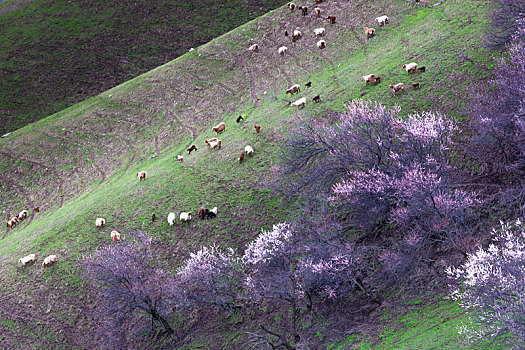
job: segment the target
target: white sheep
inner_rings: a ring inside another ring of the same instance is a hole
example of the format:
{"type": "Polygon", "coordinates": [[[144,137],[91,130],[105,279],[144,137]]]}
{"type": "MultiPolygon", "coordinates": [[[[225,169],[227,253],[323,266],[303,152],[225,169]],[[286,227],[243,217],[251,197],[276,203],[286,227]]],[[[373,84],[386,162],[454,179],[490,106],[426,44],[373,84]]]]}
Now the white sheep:
{"type": "Polygon", "coordinates": [[[319,40],[317,43],[317,47],[320,49],[324,49],[326,46],[326,41],[324,40],[319,40]]]}
{"type": "Polygon", "coordinates": [[[190,220],[191,222],[191,213],[189,212],[181,212],[180,215],[180,220],[181,222],[185,222],[189,223],[190,220]]]}
{"type": "Polygon", "coordinates": [[[285,46],[283,46],[278,49],[278,53],[281,55],[284,55],[288,50],[289,49],[285,46]]]}
{"type": "Polygon", "coordinates": [[[301,37],[302,35],[302,34],[298,27],[297,29],[294,30],[292,36],[292,41],[295,41],[301,37]]]}
{"type": "Polygon", "coordinates": [[[375,17],[375,21],[377,21],[380,26],[383,26],[389,23],[389,18],[385,15],[381,16],[380,16],[376,18],[375,17]]]}
{"type": "Polygon", "coordinates": [[[22,266],[31,265],[35,263],[37,261],[36,256],[35,254],[30,254],[26,256],[22,258],[21,258],[18,260],[21,264],[22,266]]]}
{"type": "Polygon", "coordinates": [[[412,72],[416,72],[417,68],[417,63],[413,62],[412,62],[408,64],[404,64],[403,67],[407,72],[409,75],[412,72]]]}
{"type": "Polygon", "coordinates": [[[170,226],[173,226],[174,222],[174,221],[176,217],[175,213],[171,212],[168,215],[167,220],[170,226]]]}
{"type": "Polygon", "coordinates": [[[248,49],[249,51],[256,52],[260,49],[259,48],[258,44],[255,44],[251,45],[248,49]]]}
{"type": "Polygon", "coordinates": [[[141,172],[137,172],[137,176],[139,179],[139,181],[146,180],[147,176],[147,172],[145,171],[139,171],[141,172]]]}
{"type": "Polygon", "coordinates": [[[120,233],[118,231],[114,230],[111,233],[111,237],[112,241],[120,241],[121,239],[120,233]]]}
{"type": "Polygon", "coordinates": [[[98,228],[102,228],[105,224],[106,223],[105,219],[101,218],[97,218],[96,221],[96,227],[98,228]]]}
{"type": "Polygon", "coordinates": [[[42,264],[42,265],[44,268],[55,264],[56,262],[57,256],[55,255],[49,255],[49,256],[45,258],[42,264]]]}
{"type": "Polygon", "coordinates": [[[27,210],[24,210],[20,212],[18,216],[19,221],[20,220],[25,220],[23,219],[27,218],[28,212],[27,210]]]}
{"type": "Polygon", "coordinates": [[[292,106],[298,107],[306,105],[306,98],[302,97],[304,98],[301,98],[294,102],[289,105],[292,106]]]}
{"type": "Polygon", "coordinates": [[[182,155],[177,155],[177,161],[182,162],[183,162],[184,158],[182,155]]]}
{"type": "Polygon", "coordinates": [[[254,151],[254,150],[251,146],[247,145],[244,150],[246,155],[250,156],[253,155],[254,151]]]}
{"type": "Polygon", "coordinates": [[[314,30],[314,34],[317,36],[323,36],[325,32],[325,28],[317,28],[315,29],[314,30]]]}

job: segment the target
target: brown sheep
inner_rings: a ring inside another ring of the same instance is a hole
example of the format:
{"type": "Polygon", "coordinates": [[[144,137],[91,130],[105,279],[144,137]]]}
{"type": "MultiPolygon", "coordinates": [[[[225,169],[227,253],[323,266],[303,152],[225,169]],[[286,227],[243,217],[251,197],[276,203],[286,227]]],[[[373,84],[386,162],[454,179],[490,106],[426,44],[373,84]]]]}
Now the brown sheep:
{"type": "Polygon", "coordinates": [[[394,95],[395,96],[397,92],[405,90],[404,89],[404,85],[403,83],[399,83],[395,85],[390,85],[389,88],[393,90],[392,91],[394,95]]]}
{"type": "Polygon", "coordinates": [[[308,14],[308,8],[307,6],[304,6],[300,7],[300,8],[302,12],[302,15],[305,16],[308,14]]]}
{"type": "Polygon", "coordinates": [[[34,207],[33,210],[33,211],[38,213],[40,210],[41,209],[37,206],[38,207],[34,207]]]}
{"type": "Polygon", "coordinates": [[[306,83],[305,86],[306,87],[311,87],[312,83],[311,81],[310,81],[306,83]]]}
{"type": "Polygon", "coordinates": [[[288,3],[287,5],[289,8],[292,13],[295,9],[296,7],[296,4],[292,2],[288,3]]]}
{"type": "Polygon", "coordinates": [[[426,66],[422,66],[417,69],[417,70],[421,72],[425,72],[426,70],[426,66]]]}
{"type": "Polygon", "coordinates": [[[261,125],[254,125],[254,127],[256,131],[256,133],[260,133],[261,127],[261,125]]]}
{"type": "Polygon", "coordinates": [[[328,16],[327,18],[330,22],[331,24],[335,24],[336,22],[336,16],[328,16]]]}
{"type": "Polygon", "coordinates": [[[289,35],[288,31],[286,30],[284,34],[287,38],[289,35]]]}
{"type": "Polygon", "coordinates": [[[242,163],[244,159],[245,152],[242,152],[239,157],[238,159],[239,163],[242,163]]]}
{"type": "Polygon", "coordinates": [[[317,103],[321,102],[320,95],[316,95],[316,96],[312,98],[312,101],[317,103]]]}
{"type": "Polygon", "coordinates": [[[375,35],[375,29],[373,28],[364,27],[364,32],[365,32],[367,36],[367,40],[368,39],[372,37],[375,35]]]}
{"type": "Polygon", "coordinates": [[[226,125],[223,121],[216,126],[212,128],[212,131],[215,131],[217,134],[218,135],[225,131],[226,125]]]}
{"type": "Polygon", "coordinates": [[[287,89],[285,94],[290,94],[292,96],[300,92],[300,88],[299,84],[296,84],[287,89]]]}
{"type": "Polygon", "coordinates": [[[197,145],[190,145],[192,146],[187,149],[189,155],[190,154],[191,154],[192,151],[196,151],[198,150],[196,146],[197,145]]]}
{"type": "Polygon", "coordinates": [[[198,210],[198,217],[202,220],[204,220],[206,216],[206,209],[204,207],[200,207],[198,210]]]}
{"type": "Polygon", "coordinates": [[[241,121],[241,120],[245,119],[240,115],[239,115],[236,120],[236,123],[240,123],[241,121]]]}
{"type": "Polygon", "coordinates": [[[153,223],[156,219],[156,214],[152,214],[151,222],[152,221],[153,223]]]}

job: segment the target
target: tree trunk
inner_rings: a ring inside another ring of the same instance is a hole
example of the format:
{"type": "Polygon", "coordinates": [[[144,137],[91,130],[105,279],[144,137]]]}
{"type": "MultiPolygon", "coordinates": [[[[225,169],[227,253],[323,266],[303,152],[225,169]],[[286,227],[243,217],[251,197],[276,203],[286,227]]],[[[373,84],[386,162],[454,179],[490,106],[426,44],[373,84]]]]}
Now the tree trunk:
{"type": "Polygon", "coordinates": [[[159,315],[157,311],[153,311],[152,314],[151,314],[153,318],[161,324],[166,332],[171,335],[172,333],[173,335],[174,331],[169,324],[164,318],[159,315]]]}

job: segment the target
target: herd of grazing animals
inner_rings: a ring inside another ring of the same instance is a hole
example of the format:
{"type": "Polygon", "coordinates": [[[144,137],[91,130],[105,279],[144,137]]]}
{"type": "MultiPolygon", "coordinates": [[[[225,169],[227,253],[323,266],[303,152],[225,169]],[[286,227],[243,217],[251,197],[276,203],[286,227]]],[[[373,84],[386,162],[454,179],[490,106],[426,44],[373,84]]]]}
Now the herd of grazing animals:
{"type": "MultiPolygon", "coordinates": [[[[6,222],[7,228],[12,228],[27,218],[28,210],[24,210],[6,222]]],[[[217,206],[210,210],[203,207],[198,208],[198,217],[202,220],[209,218],[215,218],[217,215],[217,206]]],[[[426,71],[426,66],[418,67],[416,61],[403,65],[403,67],[409,75],[413,73],[426,71]]],[[[31,254],[19,259],[19,263],[23,266],[31,266],[37,261],[36,254],[31,254]]],[[[222,141],[217,138],[205,139],[205,143],[210,150],[217,149],[221,149],[222,141]]],[[[371,74],[361,76],[361,80],[376,85],[381,82],[381,78],[371,74]]],[[[254,150],[251,146],[247,145],[241,153],[238,159],[239,163],[243,162],[246,156],[253,156],[254,150]]],[[[300,9],[303,16],[308,15],[308,6],[303,6],[297,7],[295,3],[291,2],[286,5],[292,13],[296,8],[300,9]]],[[[57,255],[49,255],[43,260],[42,265],[44,268],[55,264],[57,260],[57,255]]],[[[392,91],[394,96],[405,89],[405,84],[401,82],[396,84],[388,85],[392,91]]],[[[179,212],[179,220],[188,224],[192,219],[191,212],[179,212]]],[[[385,15],[374,18],[380,27],[390,24],[388,16],[385,15]]],[[[300,84],[295,84],[286,90],[286,94],[292,95],[300,93],[300,84]]],[[[218,135],[223,133],[226,129],[226,124],[222,122],[211,129],[218,135]]],[[[290,103],[290,106],[300,107],[304,107],[308,101],[303,97],[295,101],[290,103]]],[[[364,31],[368,40],[377,34],[375,28],[364,27],[364,31]]],[[[292,33],[292,42],[299,40],[302,36],[301,29],[297,28],[292,33]]],[[[315,37],[323,37],[326,31],[325,28],[321,27],[313,30],[315,37]]],[[[121,236],[118,231],[112,230],[110,236],[112,241],[121,241],[121,236]]],[[[147,171],[141,171],[136,173],[139,182],[147,180],[147,171]]],[[[105,219],[101,218],[97,218],[95,224],[98,229],[102,229],[106,223],[105,219]]],[[[175,213],[170,212],[167,217],[168,225],[172,226],[176,218],[175,213]]],[[[247,50],[255,53],[259,52],[260,48],[258,44],[252,44],[247,50]]],[[[288,52],[288,47],[284,45],[278,48],[279,55],[283,55],[288,52]]],[[[316,45],[320,49],[325,49],[327,44],[325,40],[319,40],[316,45]]],[[[318,7],[313,8],[313,14],[320,18],[322,10],[318,7]]],[[[330,15],[325,18],[332,24],[336,24],[336,16],[330,15]]],[[[189,155],[198,148],[192,144],[187,150],[189,155]]],[[[321,101],[320,95],[316,95],[311,101],[317,102],[321,101]]],[[[419,83],[412,83],[412,89],[420,89],[419,83]]],[[[254,128],[257,134],[261,129],[261,125],[255,125],[254,128]]],[[[183,156],[178,154],[177,161],[183,162],[183,156]]],[[[236,119],[236,123],[240,123],[244,118],[240,116],[236,119]]],[[[311,87],[312,81],[305,83],[305,87],[311,87]]],[[[324,0],[315,0],[315,4],[320,4],[324,0]]],[[[152,222],[156,220],[156,215],[152,214],[152,222]]],[[[39,207],[35,207],[33,212],[39,212],[39,207]]],[[[285,37],[289,36],[288,31],[285,31],[285,37]]]]}

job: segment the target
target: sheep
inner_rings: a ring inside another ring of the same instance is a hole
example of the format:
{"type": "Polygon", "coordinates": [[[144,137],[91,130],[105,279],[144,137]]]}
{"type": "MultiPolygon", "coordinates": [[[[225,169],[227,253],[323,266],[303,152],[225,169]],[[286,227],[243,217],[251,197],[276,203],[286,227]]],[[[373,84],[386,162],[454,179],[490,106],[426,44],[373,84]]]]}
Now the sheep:
{"type": "Polygon", "coordinates": [[[177,161],[182,162],[183,162],[184,158],[182,155],[177,155],[177,161]]]}
{"type": "Polygon", "coordinates": [[[245,154],[246,153],[242,152],[239,157],[238,159],[239,163],[242,163],[244,160],[244,156],[245,154]]]}
{"type": "Polygon", "coordinates": [[[111,237],[112,241],[121,241],[121,237],[119,232],[115,230],[114,229],[111,233],[111,237]]]}
{"type": "Polygon", "coordinates": [[[299,39],[302,35],[301,31],[297,28],[296,31],[295,29],[292,35],[292,41],[294,42],[299,39]]]}
{"type": "Polygon", "coordinates": [[[36,256],[35,254],[30,254],[18,260],[18,262],[23,266],[28,266],[32,265],[37,261],[36,256]]]}
{"type": "Polygon", "coordinates": [[[288,38],[289,34],[287,30],[286,29],[284,34],[286,38],[287,36],[288,38]]]}
{"type": "Polygon", "coordinates": [[[27,219],[28,211],[26,210],[24,210],[20,212],[18,216],[19,220],[24,220],[26,217],[27,219]]]}
{"type": "Polygon", "coordinates": [[[6,226],[7,228],[11,228],[12,226],[12,221],[11,220],[7,220],[6,222],[6,226]]]}
{"type": "Polygon", "coordinates": [[[245,154],[249,156],[252,156],[254,152],[254,150],[251,146],[247,145],[244,150],[245,154]]]}
{"type": "Polygon", "coordinates": [[[215,218],[217,215],[217,207],[215,207],[211,210],[206,210],[206,218],[215,218]]]}
{"type": "Polygon", "coordinates": [[[375,29],[373,28],[364,27],[364,32],[365,32],[367,36],[367,40],[368,39],[372,37],[375,35],[375,29]]]}
{"type": "Polygon", "coordinates": [[[212,128],[212,131],[215,131],[217,134],[218,135],[225,131],[226,125],[224,122],[219,123],[219,124],[212,128]]]}
{"type": "Polygon", "coordinates": [[[295,9],[296,7],[296,4],[292,2],[288,3],[287,5],[289,8],[292,13],[295,9]]]}
{"type": "Polygon", "coordinates": [[[151,221],[154,222],[156,219],[156,214],[155,213],[153,214],[152,215],[151,221]]]}
{"type": "Polygon", "coordinates": [[[247,49],[250,51],[254,52],[258,52],[259,48],[258,44],[254,44],[252,45],[247,49]]]}
{"type": "Polygon", "coordinates": [[[315,31],[314,32],[315,36],[323,36],[325,32],[325,28],[317,28],[313,30],[315,31]]]}
{"type": "Polygon", "coordinates": [[[202,220],[206,219],[205,218],[207,209],[203,207],[200,207],[198,210],[198,217],[202,220]]]}
{"type": "Polygon", "coordinates": [[[395,85],[390,85],[389,88],[392,89],[393,94],[396,95],[397,92],[405,90],[404,89],[404,85],[403,83],[399,83],[395,85]]]}
{"type": "Polygon", "coordinates": [[[303,97],[292,103],[290,103],[290,106],[300,107],[301,106],[305,106],[307,101],[306,102],[306,98],[303,97]]]}
{"type": "Polygon", "coordinates": [[[34,212],[38,213],[40,210],[41,209],[37,206],[38,207],[34,207],[33,210],[34,212]]]}
{"type": "Polygon", "coordinates": [[[426,66],[422,66],[417,69],[417,70],[421,72],[425,72],[426,70],[426,66]]]}
{"type": "Polygon", "coordinates": [[[139,182],[144,180],[145,181],[147,177],[147,172],[145,171],[139,171],[141,172],[137,172],[136,176],[139,178],[139,182]]]}
{"type": "Polygon", "coordinates": [[[412,83],[412,88],[415,89],[420,89],[420,83],[414,83],[413,85],[412,83]]]}
{"type": "Polygon", "coordinates": [[[408,64],[404,64],[403,67],[407,72],[408,74],[416,72],[417,68],[417,63],[413,62],[412,62],[408,64]]]}
{"type": "Polygon", "coordinates": [[[100,229],[101,228],[105,225],[106,222],[105,219],[101,218],[97,218],[96,221],[96,227],[100,229]]]}
{"type": "Polygon", "coordinates": [[[317,103],[321,102],[320,95],[316,95],[316,96],[312,98],[312,101],[317,103]]]}
{"type": "Polygon", "coordinates": [[[287,89],[285,94],[290,94],[292,96],[300,92],[300,85],[298,84],[296,84],[287,89]]]}
{"type": "Polygon", "coordinates": [[[261,125],[254,125],[254,129],[256,130],[256,133],[260,133],[261,127],[261,125]]]}
{"type": "Polygon", "coordinates": [[[311,81],[310,81],[306,83],[305,86],[306,87],[311,87],[312,83],[311,81]]]}
{"type": "Polygon", "coordinates": [[[379,84],[381,79],[380,77],[377,77],[373,74],[368,74],[370,75],[363,76],[362,75],[361,80],[365,81],[366,83],[379,84]]]}
{"type": "Polygon", "coordinates": [[[314,13],[318,16],[316,17],[320,17],[321,13],[321,9],[317,7],[315,8],[314,8],[313,12],[314,10],[314,13]]]}
{"type": "Polygon", "coordinates": [[[189,224],[189,221],[191,221],[191,213],[189,212],[180,212],[180,213],[179,217],[181,222],[185,222],[189,224]]]}
{"type": "Polygon", "coordinates": [[[285,46],[283,46],[278,49],[278,53],[281,55],[284,55],[288,50],[289,49],[285,46]]]}
{"type": "Polygon", "coordinates": [[[308,13],[308,8],[307,6],[303,6],[298,8],[301,9],[303,17],[304,15],[305,17],[308,13]]]}
{"type": "Polygon", "coordinates": [[[244,118],[240,115],[239,115],[236,120],[236,123],[240,123],[244,118]]]}
{"type": "Polygon", "coordinates": [[[385,15],[381,16],[380,16],[374,19],[376,20],[374,21],[378,22],[379,26],[383,26],[389,23],[389,18],[385,15]]]}
{"type": "Polygon", "coordinates": [[[169,226],[173,226],[174,222],[174,221],[176,217],[175,213],[171,212],[168,215],[167,220],[169,224],[169,226]]]}
{"type": "Polygon", "coordinates": [[[330,22],[331,24],[335,24],[336,22],[336,16],[328,16],[327,18],[330,22]]]}
{"type": "Polygon", "coordinates": [[[212,150],[216,148],[221,149],[222,141],[216,138],[212,138],[214,139],[205,140],[205,142],[211,151],[212,150]]]}
{"type": "Polygon", "coordinates": [[[188,155],[191,154],[192,151],[196,151],[198,150],[196,146],[194,145],[190,145],[192,146],[187,149],[188,153],[188,155]]]}
{"type": "Polygon", "coordinates": [[[326,41],[324,40],[319,40],[317,43],[317,47],[320,49],[322,49],[326,48],[326,41]]]}
{"type": "Polygon", "coordinates": [[[318,4],[322,3],[324,1],[322,0],[315,0],[315,3],[318,4]]]}
{"type": "Polygon", "coordinates": [[[45,258],[42,264],[43,267],[45,268],[49,266],[54,265],[56,262],[57,256],[55,255],[49,255],[49,256],[45,258]]]}

